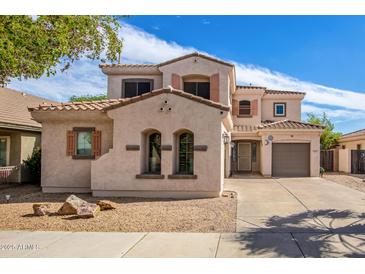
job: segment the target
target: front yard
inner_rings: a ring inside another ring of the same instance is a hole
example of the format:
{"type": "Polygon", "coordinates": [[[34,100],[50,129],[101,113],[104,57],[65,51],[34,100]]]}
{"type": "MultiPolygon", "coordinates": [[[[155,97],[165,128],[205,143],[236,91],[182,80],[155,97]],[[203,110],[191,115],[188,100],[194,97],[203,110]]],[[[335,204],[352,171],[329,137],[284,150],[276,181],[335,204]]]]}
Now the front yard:
{"type": "Polygon", "coordinates": [[[363,180],[365,179],[365,175],[348,175],[337,173],[333,172],[335,173],[329,173],[324,175],[325,180],[326,179],[345,186],[352,188],[365,193],[365,183],[363,180]]]}
{"type": "MultiPolygon", "coordinates": [[[[14,187],[0,189],[0,230],[31,230],[54,231],[108,231],[131,232],[235,232],[236,226],[236,210],[237,202],[236,195],[227,192],[227,197],[204,199],[178,200],[131,198],[109,198],[118,205],[115,210],[102,211],[95,218],[87,219],[80,219],[75,216],[62,216],[55,214],[40,217],[33,215],[32,204],[38,202],[51,202],[51,211],[56,212],[70,194],[43,194],[38,186],[26,185],[14,187]],[[5,197],[6,193],[11,195],[10,203],[6,203],[5,197]]],[[[81,194],[76,196],[94,204],[99,199],[87,194],[81,194]]]]}

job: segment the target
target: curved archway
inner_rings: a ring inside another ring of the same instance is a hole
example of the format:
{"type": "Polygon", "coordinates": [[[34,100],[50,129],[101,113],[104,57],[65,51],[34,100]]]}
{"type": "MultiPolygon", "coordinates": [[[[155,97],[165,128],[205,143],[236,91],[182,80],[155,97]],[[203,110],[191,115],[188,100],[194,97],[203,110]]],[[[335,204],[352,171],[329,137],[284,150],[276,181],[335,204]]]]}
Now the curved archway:
{"type": "Polygon", "coordinates": [[[194,133],[188,130],[182,129],[178,130],[175,134],[176,150],[176,173],[181,174],[194,174],[194,133]]]}
{"type": "Polygon", "coordinates": [[[142,132],[144,139],[143,145],[144,155],[144,161],[143,167],[144,173],[159,174],[161,174],[161,134],[158,130],[152,129],[147,129],[142,132]]]}

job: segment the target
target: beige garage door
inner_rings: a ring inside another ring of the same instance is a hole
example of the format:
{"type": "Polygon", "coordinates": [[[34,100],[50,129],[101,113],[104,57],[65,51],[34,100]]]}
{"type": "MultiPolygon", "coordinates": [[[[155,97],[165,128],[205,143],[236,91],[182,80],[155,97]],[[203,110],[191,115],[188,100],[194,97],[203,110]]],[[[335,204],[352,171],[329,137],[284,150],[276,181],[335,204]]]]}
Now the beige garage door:
{"type": "Polygon", "coordinates": [[[306,143],[273,143],[272,148],[272,176],[277,177],[305,177],[310,176],[310,144],[306,143]]]}

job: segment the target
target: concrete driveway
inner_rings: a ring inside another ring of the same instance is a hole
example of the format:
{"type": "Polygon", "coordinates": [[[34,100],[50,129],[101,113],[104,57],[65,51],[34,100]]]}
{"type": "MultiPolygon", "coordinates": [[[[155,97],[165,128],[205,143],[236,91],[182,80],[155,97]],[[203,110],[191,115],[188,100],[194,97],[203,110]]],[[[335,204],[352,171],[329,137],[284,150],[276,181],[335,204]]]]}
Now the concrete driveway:
{"type": "Polygon", "coordinates": [[[245,179],[230,179],[226,181],[226,189],[233,190],[238,193],[237,224],[237,231],[240,235],[231,235],[231,250],[237,250],[231,255],[237,257],[241,256],[288,257],[296,257],[298,250],[304,257],[365,257],[365,193],[319,178],[286,178],[276,179],[254,178],[249,177],[245,179]],[[247,251],[242,255],[242,249],[247,251]]]}

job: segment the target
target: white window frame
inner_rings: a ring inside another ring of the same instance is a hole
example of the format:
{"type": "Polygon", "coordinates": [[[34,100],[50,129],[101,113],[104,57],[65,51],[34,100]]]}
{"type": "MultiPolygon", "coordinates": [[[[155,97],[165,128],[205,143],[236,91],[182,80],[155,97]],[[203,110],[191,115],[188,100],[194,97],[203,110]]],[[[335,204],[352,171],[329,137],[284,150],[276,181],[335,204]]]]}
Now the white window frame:
{"type": "Polygon", "coordinates": [[[286,109],[286,104],[284,103],[274,103],[274,116],[277,117],[285,117],[286,115],[287,110],[286,109]],[[277,111],[277,106],[283,106],[284,113],[282,114],[278,114],[277,111]]]}
{"type": "Polygon", "coordinates": [[[7,140],[6,151],[6,166],[9,166],[10,164],[10,136],[0,136],[0,139],[5,139],[7,140]]]}

